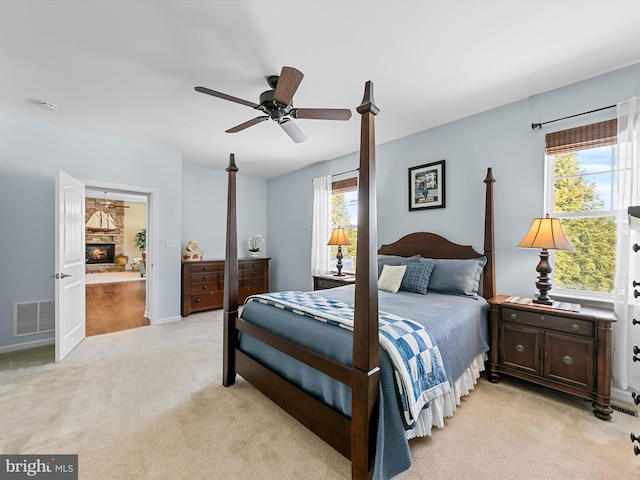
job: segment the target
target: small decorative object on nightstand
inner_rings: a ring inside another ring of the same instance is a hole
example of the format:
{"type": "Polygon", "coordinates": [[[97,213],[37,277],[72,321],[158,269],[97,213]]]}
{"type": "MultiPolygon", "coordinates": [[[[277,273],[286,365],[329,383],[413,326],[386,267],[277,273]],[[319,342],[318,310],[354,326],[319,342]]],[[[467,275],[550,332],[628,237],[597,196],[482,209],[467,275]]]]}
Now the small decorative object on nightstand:
{"type": "Polygon", "coordinates": [[[338,278],[334,275],[313,275],[313,287],[314,291],[319,290],[328,289],[356,283],[355,282],[355,276],[351,275],[344,275],[338,278]]]}
{"type": "Polygon", "coordinates": [[[337,265],[336,263],[337,272],[334,276],[342,276],[346,275],[341,272],[342,268],[342,261],[343,255],[342,251],[341,246],[346,245],[344,246],[352,245],[347,235],[345,228],[339,227],[333,229],[331,237],[327,245],[332,246],[337,246],[337,265]]]}
{"type": "Polygon", "coordinates": [[[548,294],[552,287],[552,283],[550,279],[549,274],[553,271],[549,262],[549,254],[548,250],[564,250],[573,251],[573,248],[566,238],[559,219],[555,218],[550,218],[548,213],[545,218],[535,218],[528,232],[518,246],[522,248],[532,248],[541,249],[540,256],[540,260],[536,269],[539,274],[536,284],[539,291],[539,296],[532,301],[535,303],[545,305],[552,305],[552,301],[548,294]]]}
{"type": "MultiPolygon", "coordinates": [[[[576,311],[553,308],[517,301],[520,297],[510,297],[506,295],[499,295],[490,299],[490,337],[489,380],[496,383],[500,373],[515,377],[583,398],[591,400],[594,414],[604,420],[610,419],[612,411],[610,404],[610,375],[612,323],[616,321],[613,310],[586,306],[582,306],[576,311]]],[[[577,310],[573,304],[566,304],[570,308],[577,310]]]]}

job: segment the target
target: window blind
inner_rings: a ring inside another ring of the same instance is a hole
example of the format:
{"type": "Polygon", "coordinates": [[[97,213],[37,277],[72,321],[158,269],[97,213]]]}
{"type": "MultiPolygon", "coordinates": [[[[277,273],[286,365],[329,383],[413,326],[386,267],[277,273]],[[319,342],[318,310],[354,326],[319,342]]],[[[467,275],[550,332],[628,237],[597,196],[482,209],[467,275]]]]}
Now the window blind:
{"type": "Polygon", "coordinates": [[[611,145],[617,144],[617,119],[613,119],[605,121],[573,128],[561,131],[546,134],[545,139],[545,150],[547,155],[552,155],[611,145]]]}

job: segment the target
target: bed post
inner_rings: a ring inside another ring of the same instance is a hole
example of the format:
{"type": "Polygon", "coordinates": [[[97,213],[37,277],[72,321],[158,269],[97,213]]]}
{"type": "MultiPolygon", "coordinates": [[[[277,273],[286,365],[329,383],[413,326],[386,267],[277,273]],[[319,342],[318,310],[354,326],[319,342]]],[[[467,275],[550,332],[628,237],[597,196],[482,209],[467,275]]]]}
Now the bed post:
{"type": "Polygon", "coordinates": [[[375,138],[374,117],[379,111],[374,103],[372,82],[368,81],[365,85],[364,99],[357,110],[361,115],[361,131],[358,204],[358,250],[357,254],[354,314],[352,406],[351,441],[352,479],[364,480],[372,477],[374,464],[377,428],[377,413],[379,398],[379,353],[377,263],[377,225],[375,163],[375,138]]]}
{"type": "Polygon", "coordinates": [[[496,182],[492,175],[492,168],[489,166],[484,183],[486,184],[485,215],[484,248],[484,253],[487,259],[487,263],[484,270],[483,279],[483,297],[487,299],[495,296],[495,280],[494,237],[493,184],[496,182]]]}
{"type": "Polygon", "coordinates": [[[235,351],[238,341],[238,336],[236,328],[236,320],[238,316],[238,271],[236,205],[236,173],[238,169],[235,163],[234,153],[231,153],[229,161],[229,165],[226,170],[228,174],[228,194],[225,269],[224,267],[224,287],[223,310],[224,327],[223,350],[223,385],[227,387],[235,384],[235,351]]]}

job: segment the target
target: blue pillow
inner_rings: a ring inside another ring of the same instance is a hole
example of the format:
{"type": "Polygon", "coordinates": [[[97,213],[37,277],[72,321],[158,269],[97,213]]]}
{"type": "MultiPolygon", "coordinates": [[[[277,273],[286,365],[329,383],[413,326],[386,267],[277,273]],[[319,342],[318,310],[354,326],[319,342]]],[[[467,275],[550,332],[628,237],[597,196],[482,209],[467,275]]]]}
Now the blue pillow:
{"type": "Polygon", "coordinates": [[[416,255],[411,257],[407,257],[388,255],[384,255],[378,254],[378,278],[380,277],[384,264],[392,266],[406,265],[411,262],[418,262],[420,259],[420,255],[416,255]]]}
{"type": "Polygon", "coordinates": [[[428,286],[429,290],[434,292],[456,294],[470,296],[476,296],[479,292],[480,279],[487,260],[485,256],[474,259],[432,259],[422,258],[420,262],[433,262],[435,265],[428,286]]]}
{"type": "Polygon", "coordinates": [[[435,266],[434,262],[430,261],[421,261],[406,264],[406,270],[400,286],[400,290],[421,294],[427,294],[430,278],[435,266]]]}

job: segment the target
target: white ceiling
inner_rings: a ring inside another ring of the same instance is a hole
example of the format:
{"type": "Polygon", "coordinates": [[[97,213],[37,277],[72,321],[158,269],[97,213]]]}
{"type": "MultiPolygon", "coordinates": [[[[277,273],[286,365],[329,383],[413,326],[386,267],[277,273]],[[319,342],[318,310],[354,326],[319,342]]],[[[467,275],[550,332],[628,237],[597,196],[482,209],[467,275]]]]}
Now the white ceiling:
{"type": "Polygon", "coordinates": [[[267,178],[359,150],[359,119],[355,109],[362,99],[365,80],[373,80],[376,102],[382,113],[376,119],[378,144],[632,64],[640,62],[640,1],[158,1],[0,1],[0,112],[179,150],[186,163],[224,169],[232,152],[242,173],[267,178]],[[242,105],[194,92],[194,86],[203,86],[257,103],[259,94],[269,88],[264,77],[279,73],[282,65],[297,67],[305,76],[294,98],[295,107],[353,109],[351,121],[295,120],[310,140],[297,145],[273,122],[265,122],[233,135],[224,131],[260,113],[242,105]],[[27,100],[38,99],[58,105],[58,111],[43,110],[27,100]]]}

